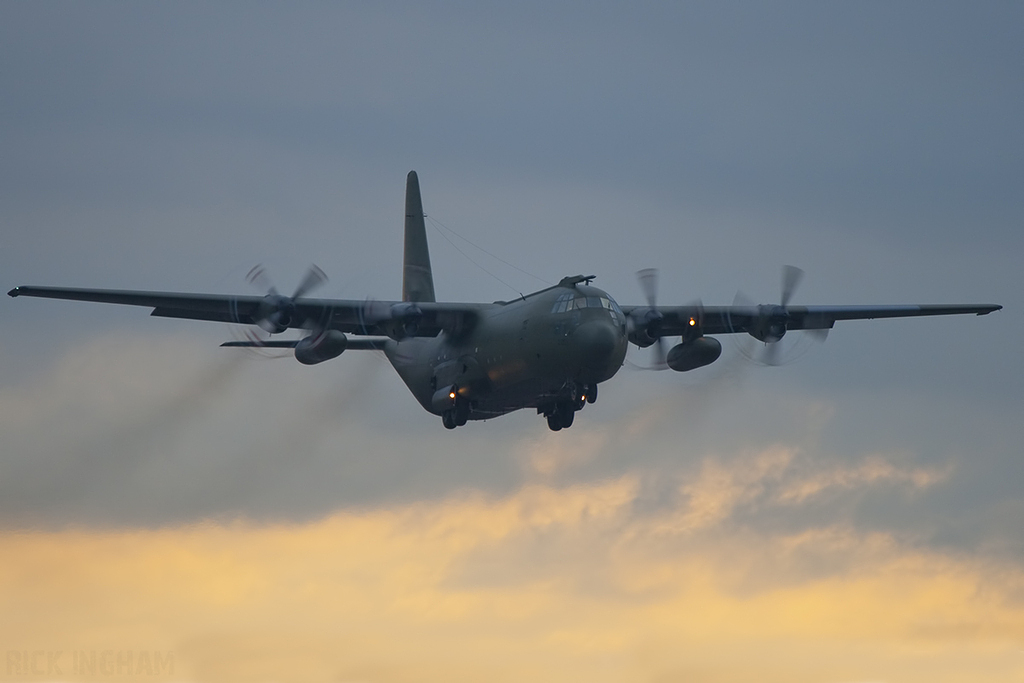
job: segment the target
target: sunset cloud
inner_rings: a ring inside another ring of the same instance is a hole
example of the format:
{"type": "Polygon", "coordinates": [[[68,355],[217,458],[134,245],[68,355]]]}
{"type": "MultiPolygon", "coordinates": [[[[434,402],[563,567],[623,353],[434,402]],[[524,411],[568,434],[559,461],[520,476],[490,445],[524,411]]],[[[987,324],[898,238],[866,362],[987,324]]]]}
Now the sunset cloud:
{"type": "MultiPolygon", "coordinates": [[[[838,526],[767,536],[723,523],[750,492],[771,482],[789,457],[781,451],[752,454],[742,475],[707,467],[675,507],[653,516],[634,511],[639,482],[631,477],[565,488],[532,484],[501,498],[475,495],[358,513],[344,512],[301,525],[203,524],[149,531],[6,534],[0,571],[4,612],[21,616],[0,637],[13,650],[122,650],[174,652],[177,679],[242,681],[288,678],[377,681],[514,679],[547,680],[732,680],[805,681],[852,680],[961,681],[972,671],[991,671],[993,680],[1015,680],[1024,666],[1017,649],[1024,634],[1023,577],[1012,567],[917,549],[884,534],[863,534],[838,526]]],[[[880,478],[868,476],[848,486],[873,487],[880,478]]]]}

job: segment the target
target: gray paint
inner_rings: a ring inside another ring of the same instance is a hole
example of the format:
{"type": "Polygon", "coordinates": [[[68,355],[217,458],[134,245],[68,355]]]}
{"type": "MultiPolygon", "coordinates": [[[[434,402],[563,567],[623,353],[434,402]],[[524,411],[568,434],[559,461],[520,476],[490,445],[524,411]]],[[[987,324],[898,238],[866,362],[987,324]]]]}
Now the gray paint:
{"type": "Polygon", "coordinates": [[[435,298],[419,184],[416,172],[411,170],[407,177],[405,212],[402,300],[410,302],[434,302],[435,298]]]}

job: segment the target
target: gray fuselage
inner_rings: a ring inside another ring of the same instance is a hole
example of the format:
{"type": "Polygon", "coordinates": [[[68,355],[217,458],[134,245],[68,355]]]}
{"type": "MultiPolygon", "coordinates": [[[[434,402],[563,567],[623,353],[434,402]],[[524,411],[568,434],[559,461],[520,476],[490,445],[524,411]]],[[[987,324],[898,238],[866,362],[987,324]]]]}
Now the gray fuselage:
{"type": "Polygon", "coordinates": [[[433,338],[410,338],[386,343],[385,354],[416,398],[430,413],[443,414],[433,398],[439,390],[451,386],[470,406],[469,419],[488,419],[522,408],[544,409],[614,376],[623,363],[627,346],[626,318],[609,294],[591,285],[558,286],[509,302],[501,302],[484,309],[472,329],[456,337],[444,332],[433,338]]]}

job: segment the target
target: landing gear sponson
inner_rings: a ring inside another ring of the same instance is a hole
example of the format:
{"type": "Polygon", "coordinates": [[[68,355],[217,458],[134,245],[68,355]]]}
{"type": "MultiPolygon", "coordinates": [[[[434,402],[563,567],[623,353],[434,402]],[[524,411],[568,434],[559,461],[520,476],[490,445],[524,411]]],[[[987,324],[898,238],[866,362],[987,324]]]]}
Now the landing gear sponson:
{"type": "MultiPolygon", "coordinates": [[[[573,425],[575,413],[580,410],[588,403],[596,403],[597,395],[597,384],[591,384],[580,388],[570,387],[566,396],[538,408],[538,414],[542,414],[547,420],[549,428],[553,431],[558,431],[573,425]]],[[[442,422],[445,428],[454,429],[467,423],[471,408],[470,401],[460,397],[455,399],[455,405],[442,412],[442,422]]]]}
{"type": "Polygon", "coordinates": [[[455,401],[455,405],[442,413],[442,421],[445,428],[451,429],[467,424],[470,408],[469,402],[465,398],[458,397],[455,401]]]}

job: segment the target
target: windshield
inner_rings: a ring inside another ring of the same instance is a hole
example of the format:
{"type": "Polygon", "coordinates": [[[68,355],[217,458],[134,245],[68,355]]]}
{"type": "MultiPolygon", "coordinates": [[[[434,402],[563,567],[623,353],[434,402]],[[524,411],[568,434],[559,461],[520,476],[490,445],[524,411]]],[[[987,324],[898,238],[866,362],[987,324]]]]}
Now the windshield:
{"type": "Polygon", "coordinates": [[[583,296],[572,293],[564,293],[555,302],[551,311],[553,314],[562,313],[573,310],[578,310],[588,308],[602,308],[611,312],[613,318],[624,317],[622,311],[616,302],[608,296],[583,296]]]}

